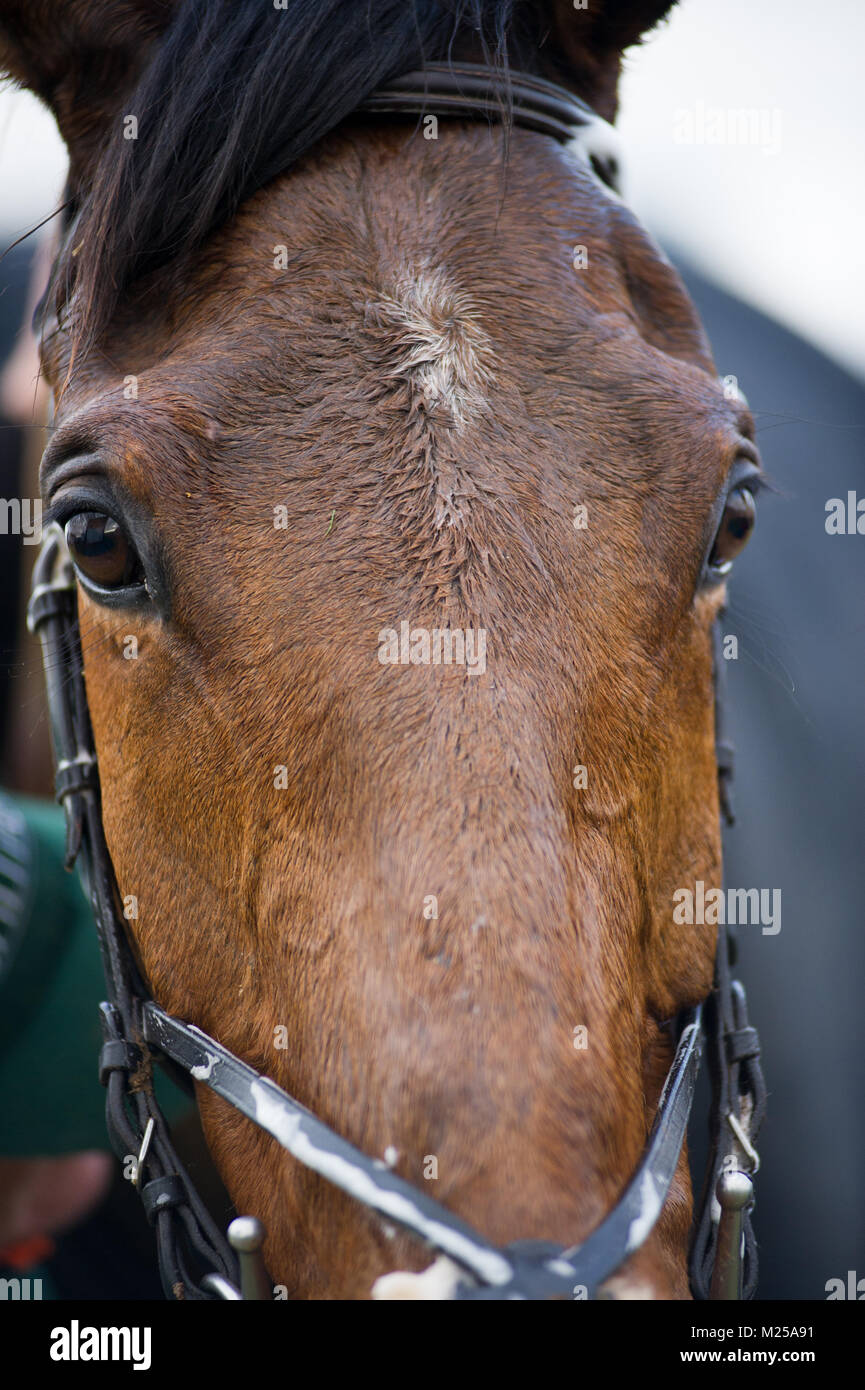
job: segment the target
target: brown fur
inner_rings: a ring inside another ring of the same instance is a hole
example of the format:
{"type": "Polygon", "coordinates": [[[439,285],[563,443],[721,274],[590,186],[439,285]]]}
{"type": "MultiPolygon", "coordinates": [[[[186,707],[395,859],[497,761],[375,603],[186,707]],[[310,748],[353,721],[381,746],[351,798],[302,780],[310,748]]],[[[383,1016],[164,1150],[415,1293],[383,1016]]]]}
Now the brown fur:
{"type": "MultiPolygon", "coordinates": [[[[695,596],[712,510],[751,423],[723,397],[702,332],[678,279],[628,213],[548,138],[513,132],[506,198],[501,207],[501,132],[444,122],[439,142],[408,141],[406,128],[350,125],[243,207],[179,289],[164,270],[117,322],[103,352],[74,367],[47,461],[86,456],[151,519],[171,581],[169,622],[80,603],[88,691],[100,763],[106,834],[122,892],[138,896],[137,945],[157,1000],[266,1072],[370,1155],[398,1150],[397,1168],[499,1243],[529,1236],[576,1243],[613,1207],[639,1157],[671,1052],[660,1023],[710,990],[715,932],[672,925],[673,889],[720,876],[709,629],[718,600],[695,596]],[[420,266],[445,276],[451,293],[437,326],[457,350],[450,369],[477,388],[461,418],[430,396],[411,354],[426,329],[397,309],[420,266]],[[378,663],[378,633],[401,622],[488,630],[487,672],[378,663]],[[576,242],[589,246],[590,270],[571,268],[576,242]],[[289,270],[274,270],[273,246],[289,244],[289,270]],[[121,656],[127,633],[140,639],[136,662],[121,656]],[[574,764],[588,766],[588,789],[573,789],[574,764]],[[573,508],[588,505],[588,530],[573,529],[573,508]],[[289,789],[274,790],[274,767],[287,765],[289,789]],[[438,1181],[423,1179],[425,1156],[438,1157],[438,1181]],[[273,507],[288,507],[288,529],[274,529],[273,507]],[[588,1050],[573,1048],[575,1026],[588,1027],[588,1050]],[[122,398],[128,375],[138,377],[138,401],[122,398]],[[429,894],[438,895],[438,920],[422,915],[429,894]],[[288,1028],[287,1050],[273,1047],[279,1024],[288,1028]]],[[[366,1297],[377,1275],[430,1258],[285,1156],[276,1144],[200,1087],[207,1138],[237,1207],[266,1221],[270,1272],[294,1297],[366,1297]]],[[[657,1230],[624,1271],[663,1297],[688,1297],[684,1258],[691,1197],[684,1157],[657,1230]]],[[[66,378],[63,336],[46,344],[46,369],[54,384],[66,378]]]]}

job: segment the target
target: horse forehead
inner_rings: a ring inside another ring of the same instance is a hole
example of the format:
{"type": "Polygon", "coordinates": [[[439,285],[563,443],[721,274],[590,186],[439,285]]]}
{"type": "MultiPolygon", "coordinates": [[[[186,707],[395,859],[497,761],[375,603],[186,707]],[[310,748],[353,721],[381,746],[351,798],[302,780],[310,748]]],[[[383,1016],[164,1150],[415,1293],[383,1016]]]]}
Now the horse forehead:
{"type": "Polygon", "coordinates": [[[462,128],[437,142],[409,141],[403,128],[336,134],[324,141],[317,155],[259,191],[217,235],[180,283],[169,273],[162,294],[151,294],[119,330],[109,356],[129,380],[140,365],[154,384],[148,405],[170,406],[178,371],[187,377],[189,407],[217,405],[226,420],[255,401],[263,416],[277,418],[285,405],[273,385],[276,371],[311,390],[339,365],[344,389],[355,367],[374,365],[379,342],[387,344],[381,376],[411,384],[413,400],[460,429],[484,416],[496,383],[496,345],[525,352],[525,366],[549,364],[575,336],[587,363],[621,333],[622,320],[660,345],[670,318],[675,353],[704,368],[699,322],[685,291],[656,249],[581,162],[545,138],[523,131],[511,132],[506,175],[501,160],[501,130],[462,128]],[[635,307],[633,287],[643,279],[653,291],[635,307]],[[544,211],[542,236],[536,229],[538,202],[544,211]],[[275,373],[260,371],[268,357],[275,373]]]}
{"type": "MultiPolygon", "coordinates": [[[[191,273],[193,308],[207,311],[214,302],[244,297],[235,314],[235,324],[266,322],[276,335],[331,324],[379,300],[438,323],[464,294],[473,294],[489,313],[504,306],[518,290],[543,310],[551,292],[577,303],[584,293],[573,263],[576,242],[587,237],[596,258],[614,263],[616,230],[607,196],[586,165],[573,159],[548,140],[525,131],[511,132],[505,165],[500,128],[443,126],[439,141],[408,139],[404,127],[334,134],[322,142],[315,155],[261,189],[214,239],[191,273]],[[539,203],[546,212],[540,237],[536,226],[539,203]]],[[[593,312],[610,301],[614,278],[607,274],[588,296],[593,312]]]]}
{"type": "MultiPolygon", "coordinates": [[[[385,433],[388,448],[404,425],[427,460],[435,500],[433,530],[450,530],[469,514],[474,472],[461,456],[502,425],[526,425],[524,405],[558,384],[545,411],[551,426],[565,427],[576,445],[583,430],[600,440],[606,418],[620,417],[619,377],[645,370],[641,427],[662,441],[680,393],[677,432],[696,432],[721,395],[700,359],[696,316],[681,286],[667,276],[649,241],[640,240],[591,175],[551,143],[521,132],[513,138],[510,191],[491,229],[489,209],[503,189],[501,165],[489,158],[490,132],[473,129],[464,137],[475,157],[467,179],[462,160],[447,160],[445,147],[419,156],[408,147],[404,130],[364,138],[362,161],[352,140],[336,136],[331,153],[261,191],[220,234],[182,292],[182,326],[167,343],[159,309],[137,326],[135,350],[111,356],[131,370],[104,383],[112,402],[125,390],[136,393],[138,359],[146,387],[118,418],[117,443],[129,442],[123,473],[145,491],[156,474],[169,484],[194,483],[197,460],[209,467],[213,495],[236,492],[237,478],[231,455],[256,436],[243,487],[270,486],[283,446],[327,436],[333,476],[343,473],[358,416],[357,390],[378,394],[365,411],[365,429],[385,433]],[[545,236],[516,257],[539,188],[545,200],[545,236]],[[627,285],[644,273],[650,279],[661,268],[660,292],[635,313],[627,285]],[[592,276],[571,264],[572,240],[588,243],[592,276]],[[675,320],[673,353],[658,352],[666,312],[675,320]],[[345,177],[355,164],[355,179],[377,195],[363,199],[345,177]],[[648,343],[643,320],[656,302],[659,315],[648,343]],[[578,347],[582,370],[563,351],[563,343],[578,347]],[[680,360],[689,349],[693,322],[696,361],[680,360]],[[466,199],[472,181],[488,186],[466,199]],[[591,412],[582,396],[589,381],[591,412]]],[[[526,432],[524,453],[529,460],[539,446],[526,432]]],[[[632,451],[623,450],[624,473],[632,470],[632,451]]]]}

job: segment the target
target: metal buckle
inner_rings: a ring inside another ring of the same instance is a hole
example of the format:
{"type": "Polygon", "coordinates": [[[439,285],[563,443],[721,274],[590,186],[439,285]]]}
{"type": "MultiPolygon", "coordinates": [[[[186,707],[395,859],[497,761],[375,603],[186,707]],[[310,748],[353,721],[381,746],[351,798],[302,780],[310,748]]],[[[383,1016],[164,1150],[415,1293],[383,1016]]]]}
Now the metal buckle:
{"type": "Polygon", "coordinates": [[[760,1156],[753,1146],[737,1118],[729,1111],[725,1117],[737,1141],[750,1162],[750,1166],[746,1170],[748,1174],[756,1175],[760,1168],[760,1156]]]}
{"type": "Polygon", "coordinates": [[[140,1191],[140,1182],[145,1162],[155,1128],[155,1119],[151,1116],[147,1122],[138,1155],[135,1161],[135,1167],[131,1179],[134,1187],[140,1191]]]}

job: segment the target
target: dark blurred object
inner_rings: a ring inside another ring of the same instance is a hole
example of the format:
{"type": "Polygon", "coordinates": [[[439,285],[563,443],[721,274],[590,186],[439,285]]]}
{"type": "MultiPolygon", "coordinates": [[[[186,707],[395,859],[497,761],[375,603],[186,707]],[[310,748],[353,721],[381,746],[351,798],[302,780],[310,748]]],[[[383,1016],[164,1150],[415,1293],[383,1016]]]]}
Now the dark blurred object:
{"type": "MultiPolygon", "coordinates": [[[[34,309],[46,286],[53,252],[53,239],[50,235],[38,242],[34,236],[11,249],[0,262],[0,439],[6,465],[0,483],[0,499],[26,498],[33,504],[39,496],[38,465],[47,440],[48,393],[40,374],[38,350],[31,326],[34,309]]],[[[47,731],[47,715],[38,642],[25,629],[25,607],[32,567],[39,549],[36,543],[23,544],[20,536],[0,534],[0,782],[8,789],[40,796],[53,796],[53,774],[47,731]]]]}
{"type": "MultiPolygon", "coordinates": [[[[15,655],[21,598],[20,572],[21,568],[21,538],[3,535],[0,539],[0,732],[8,729],[10,716],[10,690],[9,669],[15,655]]],[[[0,369],[9,355],[25,317],[32,252],[26,245],[13,248],[0,267],[0,369]]],[[[0,498],[7,499],[22,495],[22,490],[25,431],[5,414],[0,401],[0,498]]]]}
{"type": "Polygon", "coordinates": [[[865,1277],[865,1011],[861,1005],[865,976],[865,852],[865,536],[826,534],[827,500],[865,494],[865,387],[802,340],[685,269],[684,277],[708,332],[720,375],[735,375],[754,413],[763,464],[782,494],[760,498],[757,534],[735,567],[725,631],[739,636],[739,658],[727,665],[728,704],[736,759],[734,790],[737,824],[725,837],[726,882],[733,887],[781,888],[782,924],[778,935],[763,935],[759,926],[739,926],[740,975],[748,991],[751,1016],[761,1033],[770,1104],[759,1147],[762,1155],[755,1224],[760,1246],[760,1299],[826,1299],[826,1282],[853,1269],[865,1277]]]}

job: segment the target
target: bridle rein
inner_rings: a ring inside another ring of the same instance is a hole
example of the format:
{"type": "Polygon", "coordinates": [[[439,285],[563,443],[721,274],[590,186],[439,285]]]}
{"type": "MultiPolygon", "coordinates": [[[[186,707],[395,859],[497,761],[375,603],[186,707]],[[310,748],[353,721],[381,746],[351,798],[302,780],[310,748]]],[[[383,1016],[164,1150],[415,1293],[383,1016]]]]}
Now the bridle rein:
{"type": "MultiPolygon", "coordinates": [[[[273,1298],[261,1255],[262,1227],[254,1218],[237,1217],[224,1239],[179,1158],[152,1086],[154,1060],[191,1088],[190,1077],[204,1084],[275,1138],[292,1156],[387,1221],[418,1237],[429,1249],[449,1258],[461,1273],[452,1296],[458,1299],[603,1298],[603,1283],[645,1242],[663,1208],[684,1144],[702,1052],[706,1050],[712,1079],[711,1149],[690,1252],[690,1285],[695,1299],[751,1298],[757,1282],[756,1248],[750,1217],[753,1201],[752,1178],[760,1163],[753,1145],[766,1107],[758,1037],[748,1022],[744,990],[731,976],[735,948],[728,928],[719,929],[714,989],[707,1000],[679,1019],[676,1048],[641,1159],[616,1206],[582,1244],[569,1246],[526,1240],[499,1249],[425,1192],[392,1172],[386,1161],[366,1156],[281,1089],[198,1028],[167,1015],[151,998],[131,949],[102,821],[98,771],[84,680],[74,570],[59,526],[50,526],[35,567],[27,624],[41,639],[56,765],[56,792],[67,817],[67,868],[77,862],[92,903],[109,997],[100,1007],[104,1040],[99,1059],[99,1078],[105,1086],[108,1135],[118,1158],[132,1161],[131,1175],[155,1232],[165,1297],[179,1299],[273,1298]]],[[[506,120],[564,141],[614,191],[618,182],[614,131],[587,106],[562,88],[524,73],[501,74],[481,65],[430,64],[374,92],[358,109],[370,115],[506,120]]],[[[717,756],[721,813],[732,824],[729,791],[733,756],[725,737],[720,630],[716,624],[714,658],[717,756]]]]}

